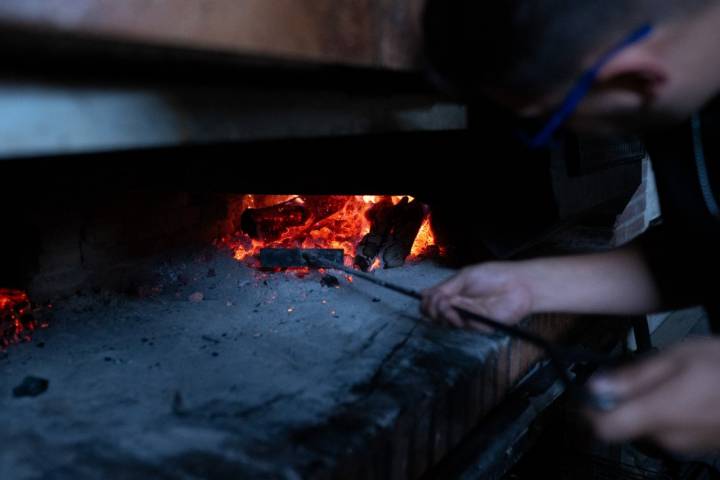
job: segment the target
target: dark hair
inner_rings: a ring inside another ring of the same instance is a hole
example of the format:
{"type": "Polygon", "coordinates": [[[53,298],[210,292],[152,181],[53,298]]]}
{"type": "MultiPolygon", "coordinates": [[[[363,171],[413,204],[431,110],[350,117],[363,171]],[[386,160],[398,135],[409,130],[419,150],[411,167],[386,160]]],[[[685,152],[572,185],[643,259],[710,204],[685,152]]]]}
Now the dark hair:
{"type": "Polygon", "coordinates": [[[548,92],[559,85],[567,84],[580,73],[589,54],[610,46],[643,25],[649,23],[658,24],[679,13],[691,11],[714,0],[428,0],[424,14],[425,54],[432,73],[447,87],[466,98],[476,97],[479,87],[499,88],[521,94],[531,98],[548,92]]]}

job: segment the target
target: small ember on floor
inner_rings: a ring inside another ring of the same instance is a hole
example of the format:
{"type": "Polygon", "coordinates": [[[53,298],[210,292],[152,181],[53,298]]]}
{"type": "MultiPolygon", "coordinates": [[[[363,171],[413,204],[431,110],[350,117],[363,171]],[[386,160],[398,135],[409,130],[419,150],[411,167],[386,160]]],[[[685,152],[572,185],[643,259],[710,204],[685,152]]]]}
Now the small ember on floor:
{"type": "Polygon", "coordinates": [[[27,295],[24,291],[9,289],[0,289],[0,350],[6,349],[9,345],[30,340],[32,333],[38,326],[32,312],[32,307],[27,295]]]}
{"type": "Polygon", "coordinates": [[[224,239],[223,243],[234,251],[236,259],[258,266],[257,257],[264,248],[342,249],[345,253],[345,263],[349,266],[356,266],[367,271],[382,267],[391,268],[403,265],[405,261],[427,255],[438,250],[431,226],[429,208],[414,198],[405,196],[271,195],[245,195],[242,200],[239,229],[231,238],[224,239]]]}

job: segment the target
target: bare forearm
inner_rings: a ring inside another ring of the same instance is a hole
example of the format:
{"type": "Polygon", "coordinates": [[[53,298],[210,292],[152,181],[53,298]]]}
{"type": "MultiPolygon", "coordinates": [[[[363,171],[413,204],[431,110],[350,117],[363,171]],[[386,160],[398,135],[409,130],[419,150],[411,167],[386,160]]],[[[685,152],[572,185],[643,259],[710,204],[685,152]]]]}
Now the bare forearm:
{"type": "Polygon", "coordinates": [[[637,247],[630,246],[607,253],[533,260],[517,264],[518,273],[532,293],[532,309],[534,313],[551,312],[561,312],[585,314],[607,314],[630,315],[642,314],[658,311],[661,307],[661,299],[655,283],[643,256],[637,247]]]}

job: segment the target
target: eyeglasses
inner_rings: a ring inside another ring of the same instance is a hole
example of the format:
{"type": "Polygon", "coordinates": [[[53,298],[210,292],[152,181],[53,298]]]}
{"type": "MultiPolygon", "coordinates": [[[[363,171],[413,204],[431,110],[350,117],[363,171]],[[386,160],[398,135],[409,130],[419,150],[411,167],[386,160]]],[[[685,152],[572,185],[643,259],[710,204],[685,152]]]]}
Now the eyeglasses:
{"type": "Polygon", "coordinates": [[[538,149],[550,146],[557,132],[574,113],[582,101],[589,93],[603,68],[622,51],[631,46],[640,42],[650,36],[654,29],[653,25],[647,24],[633,32],[621,42],[609,50],[589,69],[583,74],[567,95],[561,105],[551,116],[538,133],[532,136],[525,134],[521,134],[522,139],[531,149],[538,149]]]}

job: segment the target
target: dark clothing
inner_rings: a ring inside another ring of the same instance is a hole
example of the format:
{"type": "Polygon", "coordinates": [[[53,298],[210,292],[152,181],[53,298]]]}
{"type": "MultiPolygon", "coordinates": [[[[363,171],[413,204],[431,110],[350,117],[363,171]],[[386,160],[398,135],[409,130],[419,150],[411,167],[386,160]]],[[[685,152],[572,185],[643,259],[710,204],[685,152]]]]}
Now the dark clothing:
{"type": "Polygon", "coordinates": [[[720,203],[720,102],[715,101],[699,115],[700,123],[688,122],[682,126],[647,137],[645,142],[655,171],[663,219],[662,224],[643,236],[640,241],[667,306],[673,308],[703,305],[709,312],[714,331],[720,332],[720,283],[717,279],[720,272],[720,218],[712,215],[714,201],[720,203]],[[707,189],[702,186],[702,178],[707,178],[707,189]]]}

